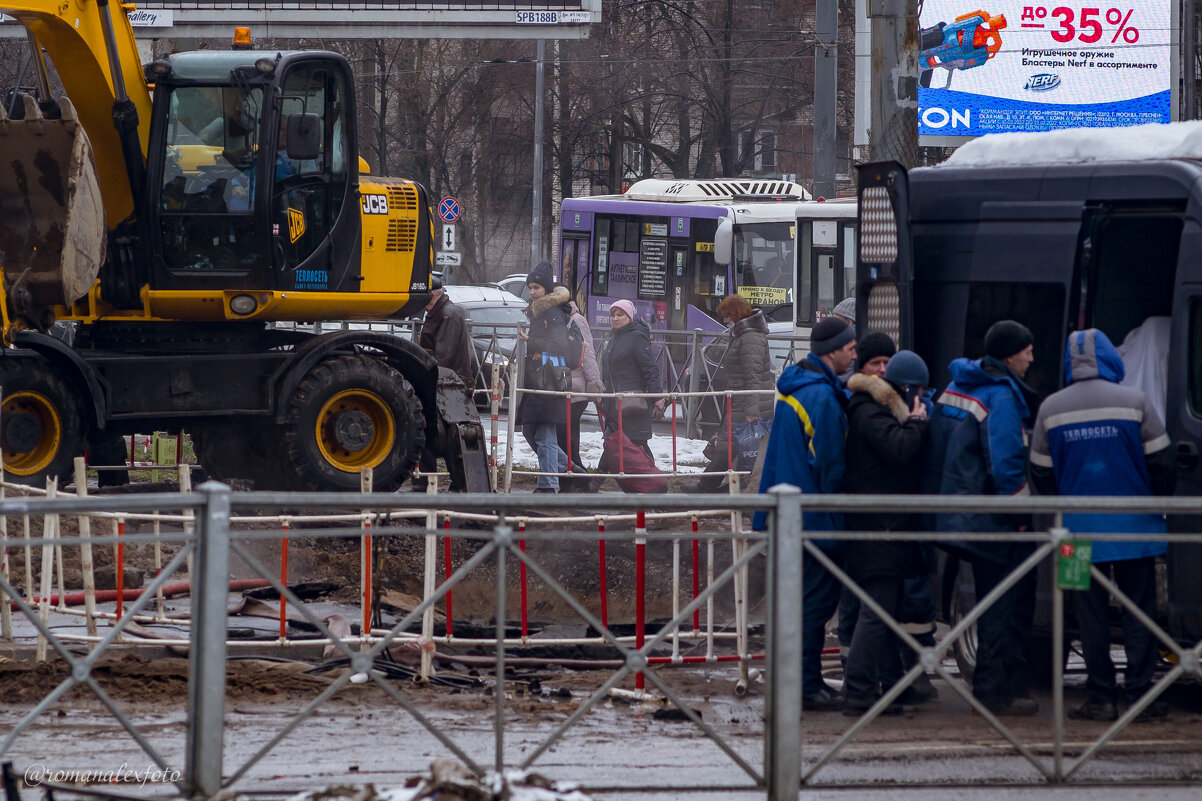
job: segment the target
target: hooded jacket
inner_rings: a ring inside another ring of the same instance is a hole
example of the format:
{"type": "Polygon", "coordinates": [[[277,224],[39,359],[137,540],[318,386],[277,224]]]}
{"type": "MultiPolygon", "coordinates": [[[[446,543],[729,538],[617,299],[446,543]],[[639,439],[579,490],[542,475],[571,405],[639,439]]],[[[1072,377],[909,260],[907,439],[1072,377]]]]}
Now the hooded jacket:
{"type": "MultiPolygon", "coordinates": [[[[927,492],[954,495],[998,495],[1015,496],[1028,494],[1026,475],[1028,429],[1037,400],[1036,394],[999,360],[987,356],[979,360],[957,359],[948,366],[954,381],[937,397],[931,427],[925,486],[927,492]]],[[[1022,518],[1014,516],[962,512],[937,515],[936,529],[940,531],[999,532],[1016,530],[1022,518]]],[[[965,543],[963,550],[998,561],[1009,561],[1013,544],[1001,542],[965,543]]]]}
{"type": "MultiPolygon", "coordinates": [[[[768,327],[761,309],[756,309],[751,315],[733,324],[730,330],[731,338],[723,362],[726,388],[733,391],[744,390],[771,390],[774,386],[768,342],[768,327]]],[[[771,394],[766,393],[762,395],[733,395],[731,401],[731,415],[735,423],[743,421],[748,417],[757,417],[767,420],[772,418],[775,402],[771,394]]]]}
{"type": "MultiPolygon", "coordinates": [[[[535,367],[541,363],[543,353],[565,359],[567,344],[566,322],[570,316],[570,294],[566,287],[556,285],[550,292],[532,301],[525,311],[530,321],[526,351],[527,355],[522,388],[533,388],[532,378],[535,367]]],[[[517,422],[524,425],[563,425],[566,420],[565,404],[562,398],[546,395],[524,395],[519,406],[517,422]]]]}
{"type": "MultiPolygon", "coordinates": [[[[760,492],[782,483],[799,487],[803,494],[842,492],[845,472],[844,451],[847,427],[843,393],[838,378],[818,356],[811,354],[784,370],[778,381],[773,423],[764,458],[760,492]]],[[[804,511],[803,524],[806,530],[837,531],[843,528],[842,515],[831,512],[804,511]]],[[[753,527],[762,530],[765,526],[765,512],[756,512],[753,527]]]]}
{"type": "MultiPolygon", "coordinates": [[[[651,351],[650,330],[645,321],[635,320],[625,326],[614,330],[604,356],[601,370],[606,392],[658,392],[662,390],[659,370],[651,351]]],[[[645,398],[644,409],[636,410],[624,406],[622,418],[623,434],[636,442],[645,442],[652,438],[651,411],[655,398],[645,398]]],[[[616,399],[607,399],[605,406],[613,413],[617,409],[616,399]]]]}
{"type": "MultiPolygon", "coordinates": [[[[1032,483],[1041,494],[1139,496],[1172,494],[1177,477],[1169,436],[1150,398],[1138,388],[1119,385],[1126,372],[1121,357],[1104,333],[1091,329],[1070,334],[1065,356],[1065,388],[1051,395],[1041,407],[1032,436],[1030,471],[1032,483]]],[[[1165,533],[1165,518],[1154,514],[1097,514],[1065,514],[1063,523],[1070,531],[1086,533],[1165,533]]],[[[1166,554],[1166,543],[1149,538],[1122,542],[1100,541],[1093,543],[1093,562],[1108,562],[1166,554]]]]}

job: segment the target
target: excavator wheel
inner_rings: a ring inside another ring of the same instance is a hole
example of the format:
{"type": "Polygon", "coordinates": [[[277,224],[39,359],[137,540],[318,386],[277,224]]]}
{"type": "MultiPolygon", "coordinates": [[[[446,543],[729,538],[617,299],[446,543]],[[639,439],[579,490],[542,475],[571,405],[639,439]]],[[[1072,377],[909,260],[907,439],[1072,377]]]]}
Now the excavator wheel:
{"type": "Polygon", "coordinates": [[[80,406],[75,389],[57,370],[53,363],[39,359],[13,359],[0,372],[3,398],[0,402],[0,444],[5,475],[15,482],[32,485],[43,485],[48,476],[71,480],[74,458],[83,453],[85,440],[80,406]]]}
{"type": "Polygon", "coordinates": [[[265,421],[252,423],[233,422],[220,426],[203,426],[195,428],[191,435],[198,461],[210,478],[227,483],[232,479],[250,480],[254,490],[289,490],[293,489],[281,467],[278,428],[265,421]]]}
{"type": "Polygon", "coordinates": [[[357,491],[360,487],[360,469],[372,467],[374,491],[393,492],[412,473],[425,440],[424,419],[411,384],[395,369],[379,360],[360,355],[341,355],[328,358],[314,366],[301,382],[289,402],[285,436],[287,459],[296,474],[297,489],[329,491],[357,491]]]}

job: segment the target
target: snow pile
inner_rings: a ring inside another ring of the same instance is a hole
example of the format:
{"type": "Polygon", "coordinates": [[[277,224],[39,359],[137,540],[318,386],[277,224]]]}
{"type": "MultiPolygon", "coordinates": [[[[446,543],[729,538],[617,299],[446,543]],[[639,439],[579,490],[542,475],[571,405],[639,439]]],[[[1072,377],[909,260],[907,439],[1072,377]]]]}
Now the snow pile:
{"type": "MultiPolygon", "coordinates": [[[[676,438],[676,452],[678,473],[697,473],[703,471],[709,461],[701,454],[707,442],[701,440],[676,438]]],[[[586,431],[581,433],[580,452],[585,467],[592,469],[596,467],[603,450],[603,434],[598,431],[586,431]]],[[[672,440],[670,436],[656,436],[648,442],[658,467],[665,472],[670,471],[672,463],[672,440]]],[[[520,431],[514,437],[514,466],[530,470],[538,470],[537,458],[520,431]]],[[[503,424],[498,431],[498,443],[497,460],[500,465],[504,466],[507,434],[503,424]]],[[[486,423],[485,436],[491,436],[491,428],[486,423]]]]}
{"type": "Polygon", "coordinates": [[[959,147],[942,166],[960,167],[977,166],[1052,165],[1112,161],[1130,161],[1177,158],[1202,159],[1202,120],[1165,124],[1151,124],[1114,128],[1079,128],[1037,133],[1004,133],[982,136],[959,147]]]}
{"type": "Polygon", "coordinates": [[[503,777],[491,772],[482,778],[476,776],[456,760],[444,757],[434,760],[428,774],[410,779],[406,787],[377,790],[371,783],[360,787],[343,785],[302,793],[292,797],[289,801],[592,801],[589,797],[572,785],[554,782],[538,774],[527,771],[506,771],[503,777]]]}

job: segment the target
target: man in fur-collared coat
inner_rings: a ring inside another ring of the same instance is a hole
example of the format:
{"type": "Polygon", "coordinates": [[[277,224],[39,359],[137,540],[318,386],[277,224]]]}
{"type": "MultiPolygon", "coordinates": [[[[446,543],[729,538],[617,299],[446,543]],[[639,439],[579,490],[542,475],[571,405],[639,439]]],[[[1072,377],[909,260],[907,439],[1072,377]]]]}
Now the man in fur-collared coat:
{"type": "MultiPolygon", "coordinates": [[[[927,411],[921,394],[930,377],[924,361],[911,351],[901,351],[890,359],[883,378],[858,372],[849,379],[848,430],[846,445],[845,492],[869,494],[919,494],[927,432],[927,411]]],[[[865,605],[861,605],[847,660],[844,689],[846,711],[855,715],[865,710],[904,674],[897,636],[865,605]]],[[[926,546],[916,542],[849,540],[844,563],[849,574],[895,620],[902,607],[905,579],[920,576],[927,572],[926,546]]],[[[846,515],[845,522],[848,530],[887,531],[917,531],[917,516],[903,513],[866,512],[846,515]]]]}

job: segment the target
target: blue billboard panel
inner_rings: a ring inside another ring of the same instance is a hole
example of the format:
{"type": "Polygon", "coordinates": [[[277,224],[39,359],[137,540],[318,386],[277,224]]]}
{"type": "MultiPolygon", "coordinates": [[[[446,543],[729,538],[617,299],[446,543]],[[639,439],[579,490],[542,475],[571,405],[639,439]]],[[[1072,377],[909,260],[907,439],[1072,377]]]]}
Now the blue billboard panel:
{"type": "Polygon", "coordinates": [[[1070,0],[1043,5],[1017,0],[991,0],[988,11],[973,11],[960,0],[925,0],[921,14],[919,134],[925,136],[976,136],[991,133],[1087,127],[1110,127],[1171,122],[1172,84],[1172,6],[1165,0],[1112,0],[1110,5],[1092,0],[1070,0]]]}

